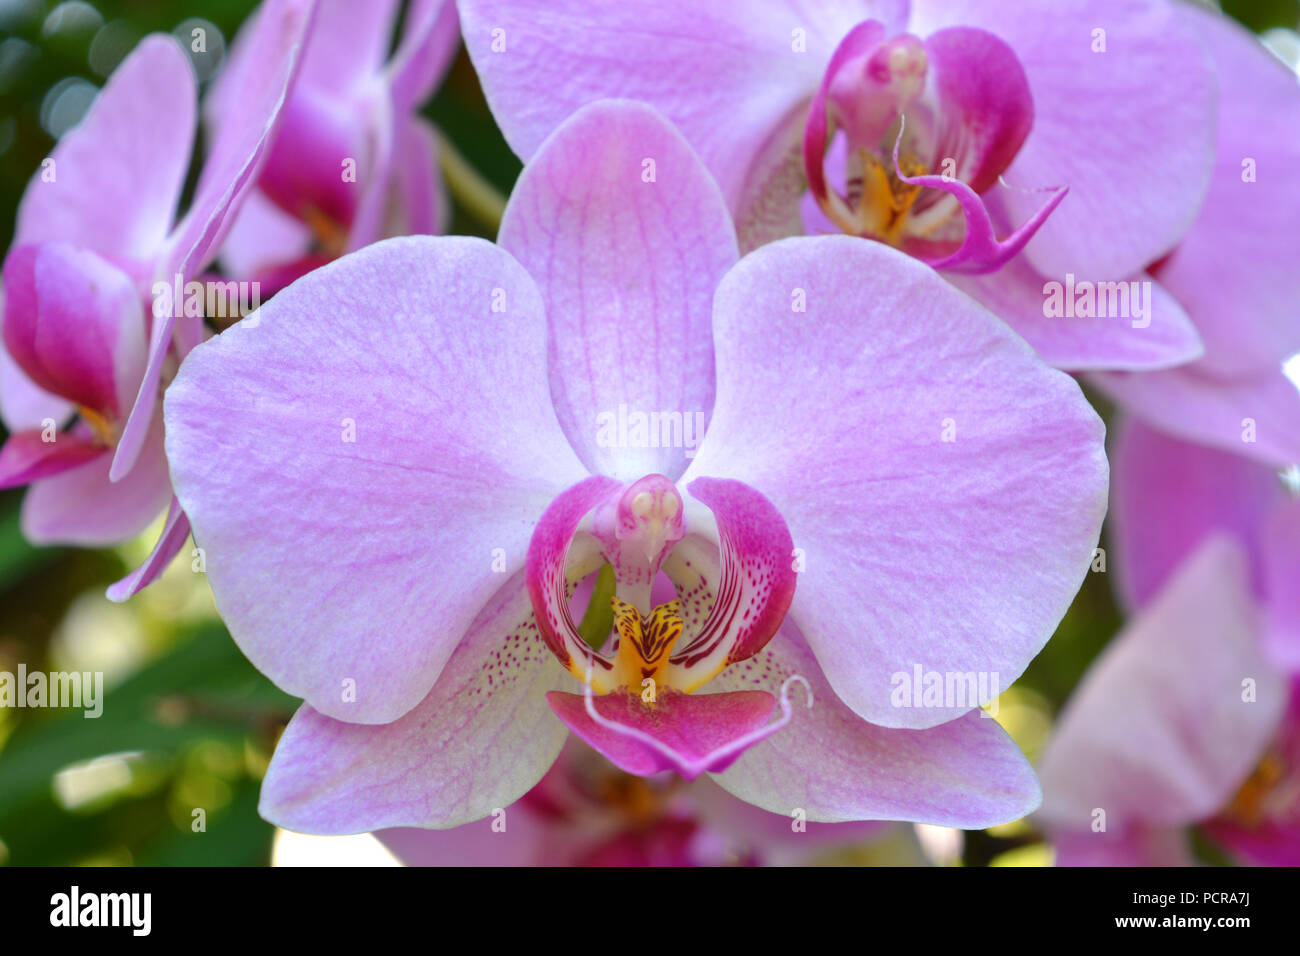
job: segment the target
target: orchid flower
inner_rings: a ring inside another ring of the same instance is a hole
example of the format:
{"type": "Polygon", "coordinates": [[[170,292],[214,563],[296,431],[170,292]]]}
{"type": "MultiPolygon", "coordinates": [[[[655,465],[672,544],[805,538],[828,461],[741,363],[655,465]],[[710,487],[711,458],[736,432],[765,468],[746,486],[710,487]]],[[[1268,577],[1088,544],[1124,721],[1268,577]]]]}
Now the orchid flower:
{"type": "Polygon", "coordinates": [[[225,79],[244,105],[239,117],[214,140],[187,212],[176,219],[176,208],[190,163],[198,84],[187,56],[170,35],[147,36],[113,74],[81,123],[64,137],[30,182],[19,208],[15,242],[4,263],[3,357],[0,361],[0,408],[11,434],[0,453],[0,485],[31,485],[22,508],[22,531],[31,541],[92,546],[118,542],[140,533],[171,503],[162,537],[146,564],[110,588],[109,596],[122,600],[151,581],[180,549],[189,527],[172,494],[164,452],[161,387],[199,335],[190,323],[180,330],[171,308],[154,315],[154,282],[196,276],[212,257],[262,157],[294,70],[311,6],[296,0],[271,0],[263,10],[245,58],[225,79]]]}
{"type": "Polygon", "coordinates": [[[705,777],[687,784],[678,777],[639,778],[616,770],[593,751],[571,738],[542,780],[515,803],[485,819],[448,830],[405,828],[387,830],[374,834],[407,865],[534,866],[617,866],[802,865],[835,848],[872,842],[893,831],[888,823],[809,823],[760,810],[731,796],[705,777]]]}
{"type": "Polygon", "coordinates": [[[1069,704],[1041,765],[1045,796],[1041,817],[1051,830],[1061,863],[1177,864],[1191,861],[1184,830],[1196,823],[1238,858],[1259,862],[1300,862],[1300,605],[1294,583],[1300,576],[1300,501],[1271,470],[1242,457],[1185,443],[1131,420],[1119,431],[1114,448],[1114,562],[1124,600],[1137,614],[1090,671],[1069,704]]]}
{"type": "Polygon", "coordinates": [[[527,0],[460,0],[464,36],[494,115],[515,152],[526,160],[572,109],[601,96],[629,97],[655,105],[681,129],[719,181],[737,222],[742,251],[783,236],[830,231],[870,237],[920,257],[1013,326],[1051,364],[1069,370],[1166,368],[1199,358],[1203,346],[1182,307],[1142,270],[1168,253],[1185,233],[1207,188],[1214,155],[1214,87],[1201,47],[1170,5],[1143,0],[1077,0],[1032,4],[941,0],[826,2],[731,0],[706,5],[658,0],[597,3],[558,0],[540,17],[527,0]],[[1049,282],[1073,284],[1076,275],[1085,284],[1124,281],[1125,309],[1096,319],[1048,317],[1044,298],[1049,282]],[[1130,286],[1145,295],[1141,318],[1129,316],[1130,286]]]}
{"type": "Polygon", "coordinates": [[[1182,3],[1180,16],[1195,28],[1216,66],[1220,101],[1216,161],[1209,193],[1192,228],[1175,250],[1152,270],[1159,280],[1186,308],[1206,345],[1203,359],[1177,368],[1138,375],[1118,372],[1093,375],[1093,382],[1132,413],[1176,436],[1252,457],[1275,468],[1300,462],[1300,392],[1283,371],[1283,362],[1300,352],[1300,228],[1300,185],[1294,172],[1300,167],[1300,79],[1249,32],[1224,17],[1182,3]]]}
{"type": "MultiPolygon", "coordinates": [[[[407,11],[396,52],[387,56],[400,5],[396,0],[322,0],[303,53],[303,62],[255,189],[238,215],[220,254],[229,275],[257,279],[269,294],[326,261],[391,235],[438,233],[445,227],[446,209],[439,182],[437,133],[416,112],[448,68],[460,38],[455,6],[451,0],[419,0],[407,11]]],[[[208,102],[211,127],[241,122],[242,95],[235,85],[218,80],[208,102]]],[[[257,13],[231,48],[232,60],[245,56],[257,27],[257,13]]]]}
{"type": "Polygon", "coordinates": [[[735,234],[718,187],[680,134],[644,104],[606,101],[581,110],[561,127],[519,178],[495,245],[472,238],[407,237],[380,242],[302,277],[261,308],[255,328],[242,323],[195,350],[166,395],[168,457],[222,616],[248,658],[283,689],[307,700],[282,736],[263,786],[261,813],[281,826],[318,834],[461,825],[511,803],[543,777],[570,731],[632,774],[713,775],[727,791],[764,809],[823,822],[894,818],[975,827],[1020,816],[1037,802],[1036,783],[1017,748],[974,699],[900,702],[890,676],[920,665],[939,673],[996,672],[1010,683],[1047,640],[1087,571],[1104,509],[1107,478],[1100,423],[1070,378],[1041,364],[1019,338],[916,260],[848,237],[800,238],[769,246],[738,262],[735,234]],[[615,577],[615,637],[594,648],[580,635],[569,600],[579,582],[609,565],[615,577]],[[674,599],[651,604],[660,574],[672,583],[674,599]],[[649,414],[671,427],[646,435],[649,414]]]}

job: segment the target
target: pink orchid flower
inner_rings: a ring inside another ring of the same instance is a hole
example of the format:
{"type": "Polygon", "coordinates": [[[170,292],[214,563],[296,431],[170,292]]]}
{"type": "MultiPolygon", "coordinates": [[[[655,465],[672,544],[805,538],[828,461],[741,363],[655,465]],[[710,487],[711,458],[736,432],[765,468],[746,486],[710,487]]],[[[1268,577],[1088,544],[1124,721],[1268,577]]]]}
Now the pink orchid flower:
{"type": "Polygon", "coordinates": [[[1300,863],[1300,602],[1294,584],[1300,577],[1300,502],[1272,471],[1247,459],[1171,438],[1132,420],[1119,432],[1114,448],[1114,560],[1123,599],[1138,613],[1093,667],[1070,702],[1040,767],[1045,794],[1041,816],[1052,832],[1060,862],[1109,865],[1173,865],[1191,862],[1185,830],[1197,824],[1240,860],[1273,863],[1300,863]],[[1104,831],[1093,825],[1098,810],[1105,811],[1104,831]]]}
{"type": "MultiPolygon", "coordinates": [[[[419,0],[408,9],[397,50],[389,57],[390,44],[400,6],[397,0],[322,0],[303,53],[303,62],[257,185],[237,217],[220,255],[228,274],[260,281],[267,295],[326,261],[389,236],[438,233],[444,229],[447,210],[439,184],[437,133],[416,112],[447,70],[460,39],[455,4],[449,0],[419,0]]],[[[243,98],[235,85],[218,80],[208,101],[211,127],[242,122],[243,98]]],[[[257,14],[231,48],[231,58],[243,58],[257,29],[257,14]]]]}
{"type": "Polygon", "coordinates": [[[706,777],[687,783],[674,776],[643,778],[618,771],[591,749],[571,739],[541,781],[517,802],[485,819],[446,830],[407,828],[387,830],[375,834],[404,864],[416,866],[630,866],[803,865],[834,848],[869,843],[892,830],[890,823],[809,823],[760,810],[729,795],[706,777]]]}
{"type": "Polygon", "coordinates": [[[1019,750],[973,700],[899,701],[891,675],[921,667],[940,673],[995,672],[1009,684],[1046,642],[1087,571],[1104,509],[1107,478],[1100,423],[1070,378],[1041,364],[1021,339],[917,260],[846,236],[795,238],[738,259],[735,233],[717,185],[681,135],[644,104],[606,101],[578,111],[523,171],[495,244],[468,238],[407,237],[380,242],[303,277],[262,307],[256,327],[239,325],[195,350],[166,395],[172,479],[202,547],[216,604],[243,652],[280,687],[307,700],[282,736],[263,786],[261,813],[283,827],[322,834],[461,825],[510,804],[542,779],[570,730],[631,774],[713,775],[723,788],[758,807],[822,822],[895,818],[970,827],[1016,818],[1037,803],[1037,785],[1019,750]],[[607,563],[616,575],[617,638],[594,650],[578,633],[569,595],[607,563]],[[648,434],[611,423],[651,414],[671,427],[648,434]],[[655,607],[650,598],[662,573],[677,597],[655,607]]]}
{"type": "Polygon", "coordinates": [[[1300,352],[1300,199],[1300,80],[1249,32],[1222,16],[1180,3],[1181,17],[1195,29],[1216,66],[1220,102],[1217,132],[1217,158],[1208,195],[1191,230],[1171,254],[1153,268],[1153,275],[1185,306],[1206,345],[1203,359],[1177,368],[1140,374],[1098,373],[1092,379],[1108,395],[1156,427],[1189,440],[1250,456],[1275,468],[1300,462],[1300,392],[1283,371],[1283,362],[1300,352]]]}
{"type": "Polygon", "coordinates": [[[172,495],[164,451],[161,385],[201,334],[194,318],[179,324],[172,309],[154,316],[154,282],[195,277],[212,257],[262,157],[294,71],[311,5],[295,0],[275,0],[265,6],[243,62],[231,67],[225,82],[238,91],[244,110],[213,142],[188,211],[176,219],[176,209],[189,166],[196,119],[197,79],[184,51],[168,35],[147,36],[113,74],[81,123],[65,135],[30,183],[19,207],[15,241],[4,263],[3,356],[0,360],[0,407],[11,436],[0,451],[0,486],[31,485],[22,507],[22,531],[33,542],[94,546],[119,542],[141,532],[171,503],[164,532],[147,563],[109,589],[110,598],[125,599],[155,578],[184,543],[189,525],[172,495]]]}
{"type": "Polygon", "coordinates": [[[743,251],[784,236],[831,231],[871,237],[923,259],[1010,324],[1050,363],[1062,369],[1162,369],[1199,358],[1203,350],[1197,332],[1179,303],[1143,270],[1171,251],[1188,228],[1208,185],[1214,158],[1214,83],[1201,46],[1170,4],[1145,0],[1065,0],[1046,4],[964,0],[857,0],[807,3],[790,0],[725,0],[707,5],[671,0],[623,0],[593,5],[585,0],[558,0],[540,18],[527,0],[461,0],[464,36],[494,115],[515,152],[527,160],[571,110],[601,96],[619,96],[650,102],[677,124],[720,182],[736,221],[743,251]],[[1045,303],[1050,282],[1073,288],[1076,277],[1084,285],[1121,280],[1124,308],[1092,319],[1049,316],[1045,303]]]}

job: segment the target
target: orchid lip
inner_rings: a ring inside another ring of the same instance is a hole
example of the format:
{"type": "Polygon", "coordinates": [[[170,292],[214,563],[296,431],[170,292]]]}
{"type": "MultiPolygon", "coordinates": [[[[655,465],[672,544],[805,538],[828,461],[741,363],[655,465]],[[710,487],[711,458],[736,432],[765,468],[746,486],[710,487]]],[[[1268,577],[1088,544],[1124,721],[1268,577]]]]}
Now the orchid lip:
{"type": "Polygon", "coordinates": [[[1001,239],[981,196],[996,184],[1019,151],[1032,126],[1033,104],[1024,70],[1012,49],[992,34],[969,28],[944,29],[922,40],[907,33],[888,38],[881,23],[868,20],[849,32],[836,50],[811,105],[804,135],[803,156],[809,189],[825,216],[843,232],[886,242],[938,268],[973,274],[995,271],[1021,250],[1065,196],[1064,187],[1052,188],[1037,213],[1001,239]],[[844,156],[843,192],[829,184],[825,167],[828,147],[838,139],[844,156]]]}
{"type": "Polygon", "coordinates": [[[654,772],[671,767],[690,775],[731,762],[740,751],[785,725],[783,720],[764,728],[777,701],[763,690],[690,696],[729,665],[754,655],[776,634],[793,597],[792,541],[784,522],[766,497],[740,482],[702,478],[692,482],[687,491],[703,508],[712,510],[714,531],[704,511],[689,512],[678,488],[662,475],[650,475],[625,486],[611,479],[592,477],[561,494],[539,521],[526,560],[529,593],[542,638],[566,669],[586,686],[585,694],[602,698],[600,706],[557,691],[547,696],[552,708],[572,729],[626,769],[654,772]],[[607,563],[615,572],[613,637],[594,650],[578,634],[568,603],[578,583],[607,563]],[[661,571],[673,584],[678,597],[651,607],[651,584],[661,571]],[[647,753],[644,734],[658,741],[647,753]]]}
{"type": "MultiPolygon", "coordinates": [[[[802,684],[806,697],[806,708],[812,708],[815,701],[810,684],[803,676],[796,674],[785,679],[780,687],[778,703],[782,713],[777,719],[753,728],[702,754],[684,753],[652,734],[631,724],[609,719],[598,712],[590,683],[584,690],[583,703],[586,716],[598,727],[621,737],[643,749],[640,759],[653,761],[662,770],[673,769],[689,782],[706,772],[719,773],[727,769],[744,751],[785,727],[793,717],[794,712],[789,690],[794,683],[802,684]]],[[[644,773],[645,767],[639,763],[630,763],[608,754],[620,768],[633,773],[644,773]]],[[[571,728],[586,738],[579,729],[570,724],[571,728]]],[[[589,739],[589,743],[599,747],[594,741],[589,739]]],[[[733,692],[743,694],[756,692],[733,692]]]]}

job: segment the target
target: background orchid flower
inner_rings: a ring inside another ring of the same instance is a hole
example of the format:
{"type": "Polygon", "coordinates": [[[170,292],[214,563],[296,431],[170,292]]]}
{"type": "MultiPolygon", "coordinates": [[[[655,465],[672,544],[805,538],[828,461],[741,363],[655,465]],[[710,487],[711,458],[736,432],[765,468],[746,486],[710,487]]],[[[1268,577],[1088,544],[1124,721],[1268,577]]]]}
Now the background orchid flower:
{"type": "Polygon", "coordinates": [[[167,394],[168,451],[179,496],[206,551],[209,582],[234,639],[262,672],[307,702],[284,733],[263,787],[262,814],[288,828],[327,833],[467,823],[525,794],[552,765],[569,728],[629,773],[714,773],[725,790],[774,813],[804,808],[810,820],[917,819],[963,826],[1017,817],[1036,802],[1036,786],[1013,743],[969,702],[896,707],[891,675],[919,664],[939,672],[996,671],[1009,683],[1046,641],[1087,569],[1102,515],[1107,477],[1099,423],[1070,379],[1040,364],[1017,337],[914,259],[843,236],[791,240],[737,261],[734,233],[718,188],[681,136],[646,106],[616,102],[584,108],[561,128],[520,177],[495,246],[468,238],[386,240],[311,273],[263,306],[257,328],[236,328],[197,349],[167,394]],[[612,565],[620,607],[617,644],[595,651],[578,635],[567,599],[579,579],[612,565]],[[706,416],[704,442],[600,441],[602,415],[620,407],[706,416]],[[659,571],[675,585],[676,601],[650,606],[659,571]],[[963,430],[958,441],[941,441],[946,417],[963,430]]]}
{"type": "Polygon", "coordinates": [[[645,778],[624,774],[577,740],[570,739],[542,780],[517,802],[488,818],[447,830],[404,828],[382,831],[375,835],[407,865],[510,866],[644,866],[801,865],[836,848],[873,841],[894,830],[889,824],[875,822],[826,824],[806,823],[758,809],[734,798],[705,777],[688,784],[674,775],[645,778]]]}
{"type": "Polygon", "coordinates": [[[1218,533],[1205,541],[1101,655],[1070,700],[1039,766],[1045,798],[1038,816],[1051,833],[1059,865],[1184,865],[1192,862],[1185,828],[1202,823],[1250,860],[1267,847],[1273,862],[1297,862],[1300,792],[1296,772],[1300,735],[1294,704],[1288,712],[1289,681],[1263,653],[1259,609],[1251,597],[1248,563],[1240,546],[1230,537],[1218,533]]]}
{"type": "Polygon", "coordinates": [[[559,2],[540,18],[525,0],[461,0],[465,39],[494,113],[510,145],[526,160],[572,109],[604,95],[649,101],[677,124],[720,182],[738,226],[742,251],[782,236],[830,230],[874,237],[923,258],[1013,326],[1048,362],[1068,370],[1165,368],[1200,357],[1200,339],[1180,305],[1142,271],[1184,235],[1207,188],[1213,160],[1214,88],[1203,52],[1171,6],[1139,0],[1076,0],[1047,4],[973,3],[956,0],[885,0],[815,4],[734,0],[709,5],[643,0],[600,4],[559,2]],[[1096,319],[1047,318],[1044,311],[1045,283],[1085,280],[1149,282],[1149,312],[1141,322],[1124,314],[1096,319]],[[581,28],[596,17],[599,31],[581,28]]]}
{"type": "MultiPolygon", "coordinates": [[[[455,4],[449,0],[418,0],[406,13],[396,50],[388,56],[400,9],[399,0],[322,0],[303,54],[303,65],[285,108],[285,115],[257,182],[221,250],[221,263],[231,275],[259,280],[268,295],[319,264],[388,236],[442,232],[447,211],[439,180],[437,134],[416,112],[447,70],[460,39],[455,4]]],[[[218,80],[208,101],[210,127],[241,122],[242,94],[235,85],[218,80]]],[[[256,14],[232,46],[232,60],[245,56],[258,23],[256,14]]]]}
{"type": "Polygon", "coordinates": [[[1128,374],[1117,372],[1093,375],[1093,382],[1124,407],[1164,431],[1281,467],[1300,462],[1300,393],[1283,372],[1283,362],[1300,352],[1300,271],[1294,267],[1300,255],[1300,185],[1294,173],[1300,166],[1300,80],[1250,33],[1225,18],[1182,3],[1181,16],[1197,33],[1215,64],[1219,90],[1217,157],[1209,193],[1191,230],[1170,255],[1153,267],[1153,273],[1187,310],[1206,345],[1202,360],[1158,373],[1128,374]]]}
{"type": "Polygon", "coordinates": [[[1300,863],[1300,709],[1295,690],[1300,668],[1300,604],[1294,583],[1300,579],[1300,501],[1275,472],[1248,459],[1169,437],[1136,421],[1126,421],[1113,438],[1112,561],[1124,601],[1137,615],[1091,670],[1069,705],[1041,765],[1045,794],[1042,818],[1051,826],[1061,863],[1173,864],[1191,861],[1181,829],[1198,823],[1227,849],[1246,860],[1300,863]],[[1106,811],[1107,831],[1094,833],[1091,816],[1097,808],[1106,811]],[[1244,695],[1244,681],[1251,681],[1253,696],[1244,695]]]}
{"type": "Polygon", "coordinates": [[[160,386],[197,337],[192,318],[173,346],[174,312],[154,316],[153,282],[195,277],[212,257],[260,161],[293,74],[311,7],[297,0],[267,2],[242,62],[230,68],[226,81],[244,105],[238,117],[214,139],[187,212],[176,219],[176,208],[190,163],[198,85],[189,59],[170,35],[147,36],[115,72],[81,123],[64,137],[29,185],[19,210],[15,241],[4,263],[4,358],[0,365],[0,406],[11,435],[0,453],[0,481],[5,486],[31,484],[21,512],[24,535],[34,542],[96,545],[117,542],[139,533],[171,502],[167,523],[156,549],[144,565],[110,589],[110,596],[123,600],[158,575],[185,540],[189,526],[171,494],[164,449],[160,386]]]}
{"type": "Polygon", "coordinates": [[[1295,585],[1300,579],[1300,495],[1275,470],[1243,457],[1183,441],[1146,426],[1138,420],[1126,420],[1113,430],[1112,459],[1114,472],[1111,531],[1117,582],[1123,604],[1135,611],[1144,607],[1188,557],[1207,539],[1216,534],[1230,535],[1246,555],[1252,596],[1263,610],[1265,627],[1261,637],[1267,656],[1287,673],[1300,673],[1300,594],[1295,585]]]}

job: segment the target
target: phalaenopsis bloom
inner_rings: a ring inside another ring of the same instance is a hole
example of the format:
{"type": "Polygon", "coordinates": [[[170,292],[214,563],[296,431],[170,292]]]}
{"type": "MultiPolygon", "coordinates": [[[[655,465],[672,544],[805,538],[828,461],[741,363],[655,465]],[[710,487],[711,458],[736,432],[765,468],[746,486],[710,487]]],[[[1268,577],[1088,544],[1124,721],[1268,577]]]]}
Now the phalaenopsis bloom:
{"type": "Polygon", "coordinates": [[[1242,861],[1292,865],[1300,861],[1300,581],[1300,498],[1270,469],[1241,456],[1183,442],[1127,421],[1114,445],[1114,565],[1125,601],[1136,614],[1083,681],[1066,710],[1042,764],[1045,797],[1042,814],[1064,863],[1151,865],[1191,863],[1186,829],[1196,824],[1232,856],[1242,861]]]}
{"type": "Polygon", "coordinates": [[[0,404],[10,436],[0,454],[0,485],[30,485],[22,510],[23,533],[34,542],[104,546],[139,534],[171,504],[163,534],[147,563],[111,588],[110,597],[126,598],[152,580],[178,552],[190,529],[172,494],[163,444],[162,389],[203,333],[201,320],[158,296],[158,288],[183,287],[211,261],[261,160],[294,72],[311,7],[297,0],[267,2],[247,43],[249,55],[230,67],[224,81],[243,106],[213,138],[188,210],[178,218],[176,209],[190,164],[196,122],[197,80],[185,53],[170,35],[147,36],[117,69],[81,123],[66,135],[30,182],[19,209],[15,240],[4,263],[4,351],[0,355],[0,404]]]}
{"type": "Polygon", "coordinates": [[[1300,394],[1281,366],[1300,349],[1300,271],[1294,267],[1300,255],[1300,178],[1300,80],[1250,33],[1223,16],[1178,3],[1183,20],[1196,31],[1216,69],[1218,84],[1217,155],[1209,190],[1192,227],[1172,253],[1153,267],[1154,276],[1175,296],[1194,321],[1206,348],[1201,360],[1175,368],[1141,373],[1096,373],[1091,379],[1106,393],[1153,426],[1186,439],[1251,457],[1278,469],[1300,462],[1300,394]]]}
{"type": "Polygon", "coordinates": [[[1164,368],[1197,358],[1203,346],[1183,308],[1145,270],[1173,250],[1193,220],[1214,166],[1215,79],[1198,39],[1172,3],[1125,0],[1013,3],[960,0],[852,0],[843,3],[733,0],[709,4],[639,0],[596,4],[603,29],[586,32],[593,4],[560,0],[538,18],[529,0],[461,0],[464,35],[495,117],[514,150],[525,160],[572,110],[593,99],[618,95],[651,103],[679,127],[720,183],[737,223],[743,251],[791,234],[841,232],[892,245],[929,263],[1015,328],[1050,363],[1069,370],[1164,368]],[[1125,297],[1122,310],[1069,319],[1046,314],[1043,289],[1052,282],[1072,288],[1109,283],[1125,297]]]}
{"type": "Polygon", "coordinates": [[[992,672],[1008,685],[1046,642],[1089,567],[1108,484],[1101,425],[1070,378],[1043,365],[1019,337],[917,260],[880,244],[842,236],[792,238],[741,259],[723,195],[687,142],[649,106],[605,101],[578,111],[534,155],[512,194],[496,246],[479,239],[415,237],[383,241],[309,273],[262,306],[256,325],[235,327],[195,350],[166,395],[167,448],[179,497],[192,521],[218,607],[240,647],[276,684],[307,701],[282,736],[263,786],[262,814],[291,829],[328,833],[460,825],[508,805],[543,778],[570,731],[631,774],[712,775],[725,790],[764,809],[818,821],[904,819],[976,827],[1020,817],[1038,803],[1038,786],[1020,751],[975,700],[899,701],[895,674],[992,672]],[[611,634],[590,644],[579,634],[572,594],[607,565],[616,579],[611,634]]]}
{"type": "MultiPolygon", "coordinates": [[[[302,58],[302,62],[256,186],[240,212],[221,251],[221,265],[231,276],[260,282],[267,297],[292,280],[331,259],[387,236],[441,232],[448,212],[439,184],[437,134],[416,112],[442,77],[460,40],[455,5],[451,0],[418,0],[405,13],[396,51],[388,53],[401,4],[395,0],[320,0],[302,58]]],[[[209,121],[214,130],[241,121],[246,106],[239,86],[219,78],[207,102],[209,121]]],[[[251,45],[263,12],[259,10],[231,49],[234,63],[256,55],[251,45]]]]}

